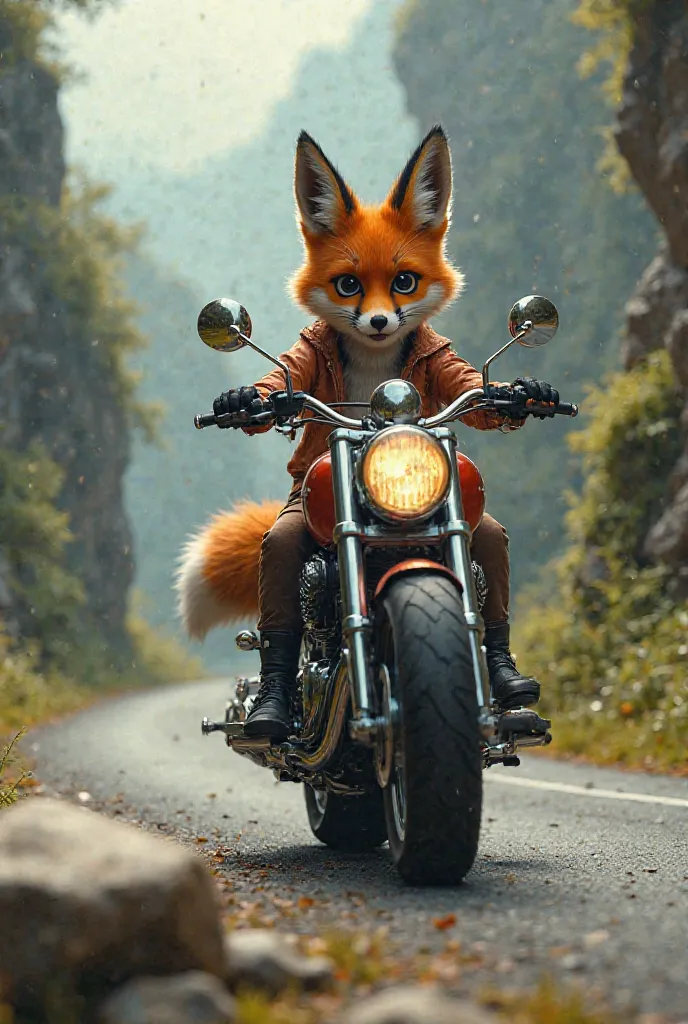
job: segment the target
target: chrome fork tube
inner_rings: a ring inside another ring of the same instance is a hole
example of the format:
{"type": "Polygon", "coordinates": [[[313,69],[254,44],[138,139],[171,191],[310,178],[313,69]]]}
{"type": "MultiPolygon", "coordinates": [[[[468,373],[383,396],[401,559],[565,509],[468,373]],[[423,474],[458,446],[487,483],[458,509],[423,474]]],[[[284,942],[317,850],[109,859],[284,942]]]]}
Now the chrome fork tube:
{"type": "Polygon", "coordinates": [[[475,680],[478,705],[482,716],[489,712],[490,688],[487,664],[482,645],[484,633],[484,623],[478,607],[470,550],[470,530],[463,517],[463,506],[456,454],[456,439],[451,431],[446,429],[435,431],[449,457],[451,480],[447,504],[448,521],[451,528],[447,540],[447,563],[460,581],[463,591],[464,612],[469,632],[469,640],[475,680]]]}
{"type": "Polygon", "coordinates": [[[368,667],[368,638],[369,624],[363,565],[362,548],[356,517],[354,495],[354,463],[351,442],[340,435],[340,431],[334,431],[330,438],[336,523],[334,537],[337,547],[342,608],[342,631],[350,684],[353,709],[353,720],[350,726],[352,737],[365,742],[371,734],[373,710],[368,667]]]}

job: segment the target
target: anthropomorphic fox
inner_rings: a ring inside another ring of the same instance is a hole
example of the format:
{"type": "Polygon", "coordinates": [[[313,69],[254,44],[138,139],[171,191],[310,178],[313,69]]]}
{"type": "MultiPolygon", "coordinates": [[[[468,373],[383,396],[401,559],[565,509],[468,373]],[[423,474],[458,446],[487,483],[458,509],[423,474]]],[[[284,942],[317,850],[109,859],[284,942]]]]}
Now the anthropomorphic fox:
{"type": "MultiPolygon", "coordinates": [[[[452,192],[451,158],[445,133],[439,126],[432,129],[412,155],[382,206],[363,206],[313,139],[303,131],[296,147],[295,198],[306,258],[292,281],[293,299],[317,318],[281,358],[290,367],[295,387],[327,403],[350,401],[367,402],[376,385],[397,376],[411,381],[422,395],[424,417],[433,415],[467,390],[482,385],[482,375],[452,351],[449,341],[434,332],[427,322],[461,293],[464,278],[448,261],[445,250],[452,192]]],[[[257,595],[261,641],[261,688],[244,727],[247,735],[283,739],[290,729],[290,698],[297,672],[302,628],[299,605],[299,574],[316,545],[306,528],[299,493],[309,465],[327,449],[328,426],[315,423],[307,425],[288,468],[294,482],[286,507],[248,504],[218,517],[186,546],[178,579],[181,614],[191,635],[202,636],[215,625],[251,612],[257,595]]],[[[493,697],[505,708],[537,703],[540,684],[518,672],[509,650],[509,542],[504,528],[486,513],[472,540],[472,555],[484,570],[489,592],[483,611],[486,647],[493,697]]],[[[224,392],[214,403],[215,414],[235,412],[283,387],[283,374],[277,369],[252,386],[224,392]]],[[[549,385],[527,377],[515,380],[534,401],[558,403],[560,397],[549,385]]],[[[483,410],[466,416],[463,422],[479,429],[507,428],[514,424],[483,410]]]]}

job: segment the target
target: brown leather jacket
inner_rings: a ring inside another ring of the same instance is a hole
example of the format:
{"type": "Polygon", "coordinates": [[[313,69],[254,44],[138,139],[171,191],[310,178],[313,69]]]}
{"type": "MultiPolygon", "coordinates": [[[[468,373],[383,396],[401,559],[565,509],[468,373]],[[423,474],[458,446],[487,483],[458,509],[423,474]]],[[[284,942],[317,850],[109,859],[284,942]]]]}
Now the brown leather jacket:
{"type": "MultiPolygon", "coordinates": [[[[417,328],[415,342],[400,376],[415,385],[423,399],[423,416],[433,416],[464,392],[483,385],[481,374],[451,349],[449,340],[440,336],[428,325],[424,323],[417,328]]],[[[296,344],[279,358],[291,369],[295,390],[305,391],[325,403],[345,402],[343,367],[339,353],[336,331],[324,322],[318,320],[303,330],[296,344]]],[[[298,487],[313,461],[327,450],[327,438],[333,427],[314,423],[303,428],[301,439],[287,468],[298,487]]],[[[483,411],[469,414],[461,418],[464,423],[479,429],[493,429],[501,426],[505,419],[497,414],[483,411]]],[[[255,384],[262,397],[284,388],[284,375],[277,367],[255,384]]],[[[253,428],[246,433],[258,433],[270,428],[253,428]]]]}

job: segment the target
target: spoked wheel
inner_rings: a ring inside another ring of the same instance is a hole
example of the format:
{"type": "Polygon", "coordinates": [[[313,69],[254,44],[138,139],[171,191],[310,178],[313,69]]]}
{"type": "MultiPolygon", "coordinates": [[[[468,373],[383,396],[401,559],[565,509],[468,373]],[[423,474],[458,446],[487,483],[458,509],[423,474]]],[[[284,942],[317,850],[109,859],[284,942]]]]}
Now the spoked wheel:
{"type": "Polygon", "coordinates": [[[359,796],[348,797],[321,790],[316,790],[305,784],[304,789],[307,812],[310,826],[313,833],[322,843],[336,849],[354,851],[363,851],[381,846],[387,839],[384,810],[381,792],[376,788],[374,792],[359,796]]]}
{"type": "Polygon", "coordinates": [[[468,634],[461,597],[453,583],[442,575],[415,575],[390,582],[377,609],[377,656],[382,714],[389,724],[377,746],[377,771],[383,794],[389,844],[396,867],[405,882],[421,885],[457,885],[473,866],[478,847],[482,802],[482,766],[478,708],[468,634]]]}

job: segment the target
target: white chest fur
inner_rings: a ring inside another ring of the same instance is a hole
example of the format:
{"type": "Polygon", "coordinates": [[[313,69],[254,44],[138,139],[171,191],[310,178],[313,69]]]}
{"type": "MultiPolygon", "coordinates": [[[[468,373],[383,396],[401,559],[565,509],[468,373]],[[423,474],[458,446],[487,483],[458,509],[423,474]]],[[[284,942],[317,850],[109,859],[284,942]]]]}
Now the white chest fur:
{"type": "Polygon", "coordinates": [[[388,351],[380,353],[371,352],[346,338],[343,342],[346,358],[344,370],[345,401],[353,401],[368,402],[373,391],[380,383],[398,376],[400,372],[401,343],[388,351]]]}

